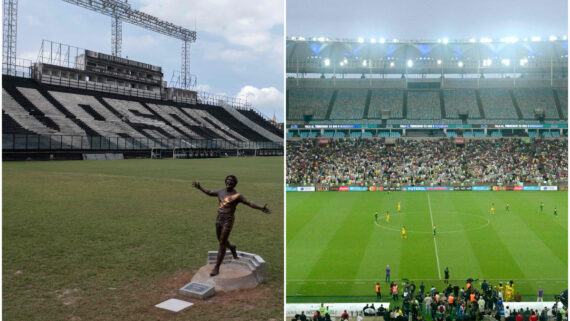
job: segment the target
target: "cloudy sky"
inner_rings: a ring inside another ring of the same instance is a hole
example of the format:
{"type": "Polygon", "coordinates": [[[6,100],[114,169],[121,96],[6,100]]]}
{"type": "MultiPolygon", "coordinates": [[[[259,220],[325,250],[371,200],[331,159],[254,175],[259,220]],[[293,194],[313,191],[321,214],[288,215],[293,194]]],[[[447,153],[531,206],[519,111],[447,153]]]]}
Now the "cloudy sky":
{"type": "MultiPolygon", "coordinates": [[[[129,0],[131,7],[190,29],[196,28],[198,39],[191,47],[191,73],[197,76],[198,89],[212,93],[245,98],[266,115],[272,118],[274,113],[279,121],[283,121],[283,56],[284,0],[257,1],[253,0],[192,0],[129,0]]],[[[111,54],[111,18],[59,0],[18,0],[18,33],[17,58],[36,60],[43,39],[111,54]]],[[[169,82],[173,73],[181,68],[181,41],[123,22],[122,56],[135,60],[163,67],[164,79],[169,82]]]]}
{"type": "Polygon", "coordinates": [[[483,37],[496,38],[517,36],[519,38],[538,36],[547,37],[551,35],[564,36],[568,31],[568,0],[452,0],[410,0],[390,1],[336,0],[322,1],[300,0],[287,0],[287,36],[353,38],[362,37],[366,39],[383,37],[387,39],[418,40],[435,40],[443,38],[468,40],[472,37],[478,39],[483,37]]]}

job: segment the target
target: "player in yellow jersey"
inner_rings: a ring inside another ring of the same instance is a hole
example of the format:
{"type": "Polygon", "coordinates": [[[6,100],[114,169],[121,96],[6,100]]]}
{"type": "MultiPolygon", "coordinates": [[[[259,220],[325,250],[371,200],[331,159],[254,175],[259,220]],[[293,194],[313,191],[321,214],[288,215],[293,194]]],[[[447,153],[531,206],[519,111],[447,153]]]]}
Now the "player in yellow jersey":
{"type": "Polygon", "coordinates": [[[494,215],[495,214],[495,210],[494,203],[492,203],[490,209],[490,214],[494,215]]]}
{"type": "Polygon", "coordinates": [[[388,210],[386,213],[386,222],[389,223],[390,219],[390,215],[388,210]]]}
{"type": "Polygon", "coordinates": [[[401,236],[402,239],[407,239],[406,233],[406,229],[404,225],[401,230],[402,235],[401,236]]]}
{"type": "Polygon", "coordinates": [[[402,203],[398,202],[397,207],[397,211],[400,212],[401,208],[401,204],[402,203]]]}

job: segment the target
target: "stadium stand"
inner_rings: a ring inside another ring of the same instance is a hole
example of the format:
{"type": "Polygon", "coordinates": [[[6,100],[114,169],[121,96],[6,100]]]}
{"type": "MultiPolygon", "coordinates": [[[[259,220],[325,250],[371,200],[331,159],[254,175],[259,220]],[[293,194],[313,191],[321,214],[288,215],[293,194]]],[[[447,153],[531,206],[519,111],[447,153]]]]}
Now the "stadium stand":
{"type": "Polygon", "coordinates": [[[507,89],[495,88],[484,88],[479,90],[480,95],[486,117],[489,119],[519,119],[509,92],[507,89]]]}
{"type": "Polygon", "coordinates": [[[402,118],[403,110],[402,103],[403,105],[403,99],[404,91],[395,89],[371,89],[371,95],[370,106],[368,114],[368,118],[380,118],[382,110],[390,110],[390,118],[402,118]]]}
{"type": "Polygon", "coordinates": [[[556,107],[553,94],[553,91],[547,88],[528,88],[522,89],[518,88],[513,90],[524,119],[535,119],[534,112],[535,109],[545,109],[545,119],[560,119],[556,107]]]}
{"type": "MultiPolygon", "coordinates": [[[[346,139],[332,140],[322,147],[316,140],[307,139],[289,141],[287,145],[287,184],[295,184],[374,185],[386,185],[419,186],[432,185],[441,186],[463,184],[540,184],[544,185],[567,184],[568,179],[567,154],[568,149],[567,140],[545,139],[522,143],[517,139],[510,138],[466,140],[464,144],[456,144],[453,140],[443,139],[398,140],[394,143],[387,143],[381,139],[346,139]]],[[[465,132],[464,137],[483,137],[483,131],[465,132]]],[[[386,132],[380,132],[379,137],[386,137],[386,132]]],[[[330,136],[335,134],[331,132],[325,132],[330,136]]],[[[529,135],[536,134],[531,131],[529,135]]]]}
{"type": "Polygon", "coordinates": [[[428,120],[441,119],[439,91],[408,91],[407,106],[407,119],[415,119],[428,120]]]}
{"type": "Polygon", "coordinates": [[[333,89],[303,88],[293,88],[288,90],[289,103],[288,119],[295,120],[303,120],[303,116],[308,113],[313,115],[313,119],[320,120],[325,119],[331,98],[333,94],[333,89]]]}
{"type": "Polygon", "coordinates": [[[366,101],[368,90],[364,89],[360,89],[344,90],[342,89],[338,91],[334,105],[331,114],[330,119],[362,119],[366,101]]]}
{"type": "Polygon", "coordinates": [[[478,109],[475,91],[474,89],[454,89],[452,90],[444,90],[443,92],[445,103],[446,114],[445,118],[456,119],[460,118],[458,112],[463,111],[468,112],[469,118],[480,118],[481,116],[478,109]]]}

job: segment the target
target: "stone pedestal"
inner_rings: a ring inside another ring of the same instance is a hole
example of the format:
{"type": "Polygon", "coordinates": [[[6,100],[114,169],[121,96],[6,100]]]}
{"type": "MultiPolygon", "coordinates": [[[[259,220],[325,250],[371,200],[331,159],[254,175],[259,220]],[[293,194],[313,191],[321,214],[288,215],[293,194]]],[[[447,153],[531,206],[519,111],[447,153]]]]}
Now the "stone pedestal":
{"type": "MultiPolygon", "coordinates": [[[[218,275],[211,277],[210,273],[213,269],[215,265],[217,257],[217,251],[209,251],[206,265],[201,267],[186,287],[192,283],[196,283],[211,286],[217,291],[230,291],[254,288],[265,279],[265,261],[258,255],[237,250],[238,258],[234,259],[230,251],[227,251],[218,275]]],[[[189,293],[182,288],[179,294],[197,297],[189,293]]],[[[200,299],[204,299],[211,295],[209,294],[200,299]]]]}

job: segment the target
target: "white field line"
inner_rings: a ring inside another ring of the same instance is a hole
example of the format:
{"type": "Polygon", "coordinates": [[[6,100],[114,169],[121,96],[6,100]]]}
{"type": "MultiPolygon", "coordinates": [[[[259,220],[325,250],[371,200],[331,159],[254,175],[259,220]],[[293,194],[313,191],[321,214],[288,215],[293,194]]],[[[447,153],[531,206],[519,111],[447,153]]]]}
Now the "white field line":
{"type": "MultiPolygon", "coordinates": [[[[434,242],[436,257],[437,262],[438,272],[439,279],[441,279],[441,275],[439,259],[438,252],[436,237],[434,237],[434,242]]],[[[430,199],[429,197],[429,193],[427,193],[428,203],[430,214],[431,223],[431,227],[435,226],[434,225],[430,199]]]]}

